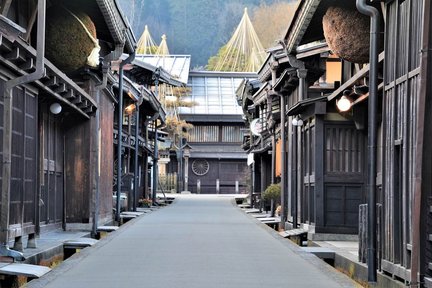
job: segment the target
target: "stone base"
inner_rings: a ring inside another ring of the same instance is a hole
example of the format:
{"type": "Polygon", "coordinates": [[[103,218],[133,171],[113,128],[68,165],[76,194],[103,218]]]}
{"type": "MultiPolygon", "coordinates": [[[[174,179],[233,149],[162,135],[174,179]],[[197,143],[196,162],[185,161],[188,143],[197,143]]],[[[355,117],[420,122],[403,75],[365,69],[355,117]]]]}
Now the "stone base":
{"type": "Polygon", "coordinates": [[[308,235],[308,240],[315,241],[358,241],[358,235],[348,234],[335,234],[319,233],[309,232],[308,235]]]}

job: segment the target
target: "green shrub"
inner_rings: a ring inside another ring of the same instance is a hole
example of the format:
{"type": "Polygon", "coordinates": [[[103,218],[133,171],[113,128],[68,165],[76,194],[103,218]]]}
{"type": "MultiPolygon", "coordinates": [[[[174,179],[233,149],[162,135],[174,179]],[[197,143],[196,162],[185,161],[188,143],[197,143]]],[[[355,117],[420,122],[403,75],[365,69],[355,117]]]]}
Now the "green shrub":
{"type": "Polygon", "coordinates": [[[277,201],[281,196],[281,189],[280,184],[272,184],[267,187],[262,196],[265,201],[269,201],[272,200],[277,201]]]}

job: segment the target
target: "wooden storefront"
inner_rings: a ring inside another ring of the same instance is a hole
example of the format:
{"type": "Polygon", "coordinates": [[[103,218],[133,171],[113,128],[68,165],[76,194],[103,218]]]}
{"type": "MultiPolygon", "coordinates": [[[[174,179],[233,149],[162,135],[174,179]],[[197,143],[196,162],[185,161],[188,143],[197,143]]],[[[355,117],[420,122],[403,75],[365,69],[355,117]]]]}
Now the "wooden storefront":
{"type": "MultiPolygon", "coordinates": [[[[9,199],[8,203],[1,203],[2,212],[1,216],[2,234],[2,244],[6,245],[11,240],[21,243],[21,237],[27,235],[34,240],[35,234],[56,228],[92,230],[96,219],[103,224],[112,220],[112,197],[111,186],[113,174],[112,165],[112,157],[100,157],[100,150],[112,156],[113,114],[113,96],[108,86],[111,81],[106,81],[109,61],[114,60],[110,47],[122,47],[119,53],[133,49],[134,44],[131,40],[131,32],[121,16],[115,3],[103,3],[99,1],[77,1],[73,3],[62,3],[72,9],[77,9],[89,15],[94,22],[102,45],[100,54],[104,60],[96,67],[84,67],[73,72],[60,70],[56,64],[45,58],[43,62],[38,60],[44,55],[37,44],[38,40],[45,41],[45,27],[37,21],[37,15],[50,16],[52,5],[59,4],[55,1],[48,2],[45,9],[45,1],[0,1],[3,15],[1,21],[6,28],[1,32],[0,55],[0,73],[1,113],[0,122],[2,139],[7,139],[7,133],[11,133],[11,153],[10,176],[2,180],[2,186],[9,189],[2,189],[2,199],[9,199]],[[13,88],[12,98],[11,123],[12,130],[8,132],[9,123],[4,115],[7,111],[5,93],[6,81],[31,74],[38,66],[34,63],[43,63],[39,67],[43,70],[40,77],[13,88]],[[59,110],[54,114],[51,104],[56,104],[59,110]],[[106,183],[110,186],[107,190],[106,183]]],[[[8,168],[1,164],[2,175],[8,175],[8,168]]],[[[2,153],[8,144],[3,141],[2,153]]]]}

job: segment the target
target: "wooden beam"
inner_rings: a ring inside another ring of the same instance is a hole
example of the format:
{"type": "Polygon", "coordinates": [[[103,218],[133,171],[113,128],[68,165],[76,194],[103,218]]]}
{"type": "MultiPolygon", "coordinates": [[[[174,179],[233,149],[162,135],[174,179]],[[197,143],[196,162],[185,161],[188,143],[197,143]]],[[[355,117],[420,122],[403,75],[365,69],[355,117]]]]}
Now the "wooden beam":
{"type": "Polygon", "coordinates": [[[20,52],[18,47],[14,47],[9,53],[5,55],[5,58],[10,61],[12,61],[16,60],[20,58],[19,55],[20,52]]]}
{"type": "Polygon", "coordinates": [[[1,6],[1,14],[5,16],[7,16],[8,13],[12,2],[12,0],[5,0],[3,6],[1,6]]]}
{"type": "Polygon", "coordinates": [[[76,97],[75,94],[74,90],[73,89],[69,89],[64,96],[64,98],[68,99],[72,99],[76,97]]]}
{"type": "Polygon", "coordinates": [[[58,80],[57,76],[51,76],[51,78],[49,78],[46,82],[45,80],[44,84],[49,87],[56,86],[59,84],[58,81],[58,80]]]}
{"type": "Polygon", "coordinates": [[[35,68],[34,58],[30,58],[26,60],[25,63],[24,63],[19,66],[20,68],[21,69],[25,71],[30,70],[35,68]]]}
{"type": "MultiPolygon", "coordinates": [[[[336,90],[330,95],[328,97],[328,101],[330,101],[337,97],[341,95],[343,91],[349,88],[353,85],[360,79],[364,77],[368,74],[369,74],[369,64],[367,64],[359,71],[357,73],[344,83],[336,90]]],[[[384,52],[379,53],[379,62],[382,62],[384,58],[384,52]]]]}
{"type": "Polygon", "coordinates": [[[81,95],[77,95],[72,101],[71,99],[71,103],[76,104],[81,102],[81,95]]]}
{"type": "Polygon", "coordinates": [[[67,85],[65,83],[61,83],[58,87],[54,89],[54,92],[61,94],[65,93],[69,90],[67,90],[67,85]]]}
{"type": "Polygon", "coordinates": [[[91,114],[93,111],[94,106],[90,106],[85,109],[83,109],[83,112],[89,114],[91,114]]]}
{"type": "Polygon", "coordinates": [[[88,101],[84,99],[82,102],[77,104],[77,107],[81,109],[82,109],[88,106],[88,101]]]}
{"type": "Polygon", "coordinates": [[[27,25],[26,35],[25,33],[24,38],[28,43],[31,33],[32,29],[36,20],[37,14],[37,6],[34,1],[31,1],[34,6],[33,11],[29,20],[28,27],[27,25]]]}

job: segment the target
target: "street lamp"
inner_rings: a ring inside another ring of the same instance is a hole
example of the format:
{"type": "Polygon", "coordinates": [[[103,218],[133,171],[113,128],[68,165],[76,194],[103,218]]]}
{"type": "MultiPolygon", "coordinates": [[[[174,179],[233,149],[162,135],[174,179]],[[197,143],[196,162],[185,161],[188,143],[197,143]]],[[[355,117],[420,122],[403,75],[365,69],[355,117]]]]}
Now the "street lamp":
{"type": "Polygon", "coordinates": [[[187,142],[186,144],[181,147],[181,149],[183,152],[183,156],[185,160],[184,177],[184,191],[188,191],[188,163],[190,155],[191,155],[190,152],[192,148],[187,142]]]}

